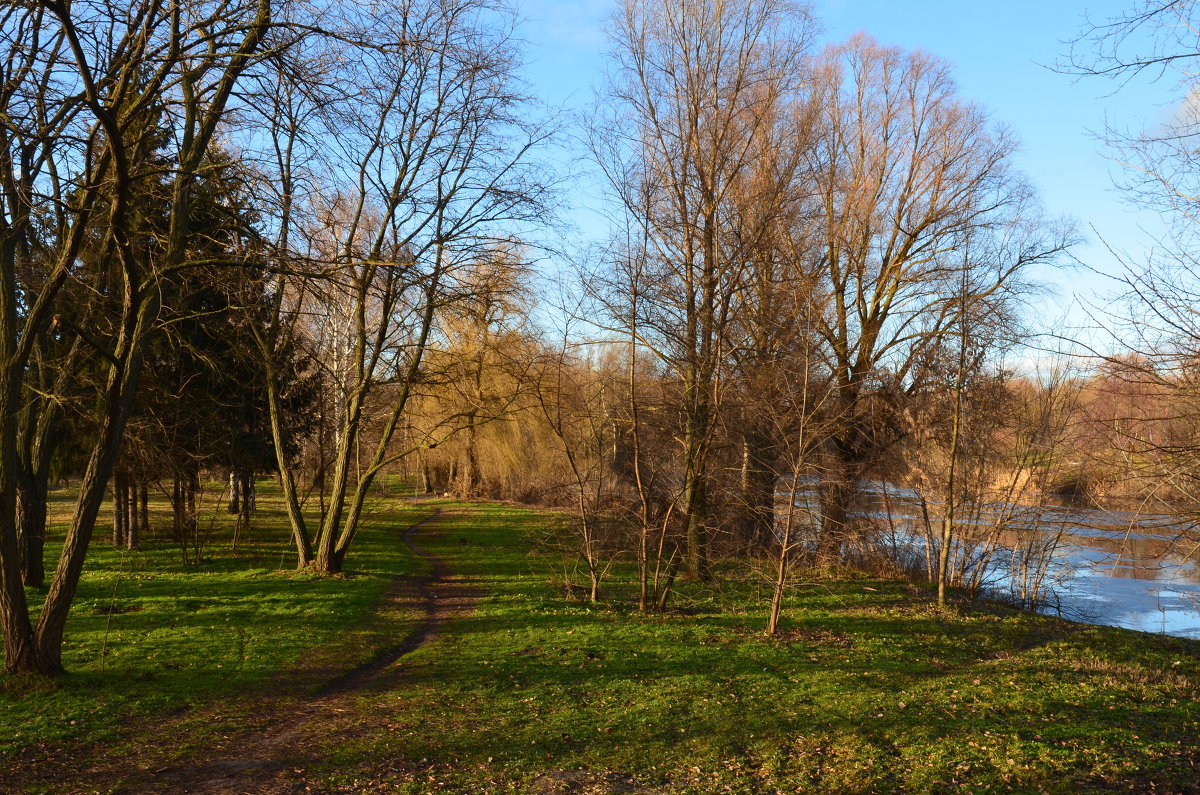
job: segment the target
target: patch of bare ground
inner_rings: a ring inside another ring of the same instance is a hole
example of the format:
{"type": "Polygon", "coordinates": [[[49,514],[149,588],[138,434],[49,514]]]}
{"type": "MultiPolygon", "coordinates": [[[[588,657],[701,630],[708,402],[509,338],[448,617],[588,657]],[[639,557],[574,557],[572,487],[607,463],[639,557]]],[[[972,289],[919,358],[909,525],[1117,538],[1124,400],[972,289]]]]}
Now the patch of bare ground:
{"type": "Polygon", "coordinates": [[[51,791],[57,793],[125,792],[182,793],[285,793],[314,791],[305,771],[322,763],[328,745],[387,727],[376,722],[356,704],[357,697],[366,690],[387,691],[405,680],[403,657],[434,639],[446,623],[469,612],[479,594],[456,580],[444,562],[420,546],[418,537],[441,532],[439,524],[448,513],[443,509],[403,531],[403,541],[430,565],[429,574],[396,579],[379,611],[424,612],[417,629],[395,643],[385,646],[373,659],[355,669],[338,674],[324,665],[297,674],[304,680],[323,674],[324,685],[304,688],[309,695],[295,695],[295,687],[207,707],[165,719],[160,725],[134,727],[131,736],[141,738],[135,749],[115,756],[112,749],[89,747],[36,753],[13,765],[5,776],[12,791],[51,791]],[[206,743],[198,747],[190,733],[198,726],[207,726],[206,743]],[[229,726],[226,732],[218,731],[214,742],[211,726],[229,726]]]}

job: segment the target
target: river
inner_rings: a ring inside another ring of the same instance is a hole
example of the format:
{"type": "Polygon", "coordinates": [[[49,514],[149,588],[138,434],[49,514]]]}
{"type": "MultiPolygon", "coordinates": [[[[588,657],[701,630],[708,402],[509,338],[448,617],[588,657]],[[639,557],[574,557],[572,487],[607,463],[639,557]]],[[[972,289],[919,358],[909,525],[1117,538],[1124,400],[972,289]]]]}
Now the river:
{"type": "Polygon", "coordinates": [[[1179,536],[1187,529],[1168,516],[1145,516],[1111,511],[1074,509],[1055,561],[1063,577],[1057,588],[1064,617],[1087,622],[1184,637],[1200,638],[1200,570],[1195,561],[1179,554],[1179,536]]]}
{"type": "MultiPolygon", "coordinates": [[[[967,531],[974,527],[977,532],[1002,524],[1005,530],[994,533],[995,551],[983,577],[985,588],[1003,595],[1018,591],[1011,550],[1023,538],[1049,541],[1053,551],[1038,609],[1077,621],[1176,636],[1200,639],[1200,567],[1197,563],[1197,543],[1184,540],[1197,537],[1197,528],[1172,516],[1065,506],[1050,506],[1037,509],[996,504],[975,507],[966,518],[967,531]]],[[[869,505],[861,512],[887,524],[894,544],[907,545],[921,557],[924,553],[924,524],[915,491],[872,483],[866,489],[869,505]]],[[[813,510],[813,496],[810,492],[801,498],[813,510]]],[[[936,518],[940,506],[929,503],[929,510],[936,518]]]]}

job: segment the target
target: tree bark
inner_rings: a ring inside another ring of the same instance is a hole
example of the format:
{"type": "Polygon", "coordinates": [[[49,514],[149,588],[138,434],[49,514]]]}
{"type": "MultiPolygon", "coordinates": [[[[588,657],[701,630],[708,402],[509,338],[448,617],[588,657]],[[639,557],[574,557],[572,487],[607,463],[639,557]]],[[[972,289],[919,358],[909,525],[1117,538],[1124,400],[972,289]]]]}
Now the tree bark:
{"type": "Polygon", "coordinates": [[[139,526],[139,492],[137,480],[129,477],[126,503],[128,508],[125,530],[125,550],[136,550],[139,542],[138,532],[139,526]]]}
{"type": "Polygon", "coordinates": [[[845,554],[845,548],[850,536],[850,503],[853,498],[856,488],[845,465],[835,465],[832,472],[822,479],[819,488],[819,498],[821,513],[821,523],[816,552],[816,560],[821,565],[833,565],[842,562],[845,554]]]}
{"type": "Polygon", "coordinates": [[[704,452],[706,428],[701,427],[700,418],[688,416],[687,432],[684,441],[686,461],[684,498],[686,529],[685,571],[688,578],[700,581],[707,580],[709,574],[708,553],[708,531],[707,524],[709,508],[707,490],[707,479],[704,464],[704,452]]]}
{"type": "Polygon", "coordinates": [[[236,470],[231,470],[228,479],[229,495],[227,512],[235,515],[240,513],[240,482],[238,474],[236,470]]]}
{"type": "Polygon", "coordinates": [[[157,291],[152,289],[143,297],[128,293],[123,313],[125,321],[105,391],[105,410],[97,444],[93,449],[81,482],[80,493],[55,574],[38,620],[35,632],[37,673],[54,675],[62,673],[61,653],[62,639],[71,603],[75,595],[95,523],[117,455],[123,430],[134,399],[142,362],[140,341],[157,313],[157,291]]]}
{"type": "Polygon", "coordinates": [[[45,580],[44,561],[45,529],[47,517],[48,478],[41,473],[22,471],[18,475],[18,498],[19,504],[17,533],[22,554],[22,575],[24,584],[28,587],[42,588],[45,580]]]}

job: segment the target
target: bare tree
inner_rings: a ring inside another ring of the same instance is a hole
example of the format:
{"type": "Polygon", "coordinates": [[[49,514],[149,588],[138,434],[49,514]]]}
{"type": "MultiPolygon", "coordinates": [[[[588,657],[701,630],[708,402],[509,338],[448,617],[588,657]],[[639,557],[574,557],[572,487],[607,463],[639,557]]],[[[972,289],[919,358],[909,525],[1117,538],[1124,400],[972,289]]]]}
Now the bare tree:
{"type": "Polygon", "coordinates": [[[529,403],[527,392],[536,393],[536,376],[531,374],[537,359],[527,328],[529,294],[521,285],[532,273],[521,252],[513,250],[497,250],[485,254],[466,279],[459,299],[444,309],[442,327],[445,343],[430,360],[430,373],[425,378],[428,404],[438,419],[426,429],[426,436],[434,441],[460,428],[455,440],[459,449],[456,482],[449,484],[458,495],[465,498],[484,496],[492,490],[486,481],[497,474],[482,462],[485,445],[483,434],[487,425],[509,417],[529,403]]]}
{"type": "Polygon", "coordinates": [[[1189,63],[1200,55],[1200,26],[1197,21],[1195,4],[1188,0],[1133,0],[1128,11],[1104,19],[1089,18],[1083,32],[1071,41],[1067,52],[1057,65],[1060,71],[1081,76],[1097,76],[1124,81],[1147,71],[1151,77],[1176,76],[1189,81],[1189,63]]]}
{"type": "Polygon", "coordinates": [[[777,631],[795,562],[816,535],[815,514],[809,507],[808,494],[822,475],[817,452],[827,433],[825,426],[833,419],[825,406],[835,397],[827,372],[818,366],[816,345],[800,346],[791,360],[792,366],[778,368],[775,372],[770,397],[761,407],[762,416],[768,418],[773,428],[775,454],[770,462],[771,484],[771,523],[768,537],[759,541],[763,548],[773,553],[772,597],[765,634],[772,635],[777,631]],[[779,493],[786,502],[777,518],[775,507],[779,493]]]}
{"type": "Polygon", "coordinates": [[[1124,397],[1093,408],[1107,419],[1107,442],[1124,462],[1127,481],[1175,510],[1195,516],[1200,508],[1195,469],[1200,442],[1196,437],[1196,363],[1200,350],[1200,327],[1195,308],[1200,297],[1196,244],[1200,236],[1200,156],[1196,145],[1200,132],[1200,106],[1195,65],[1200,55],[1200,12],[1195,3],[1178,0],[1142,0],[1127,13],[1088,26],[1072,44],[1059,69],[1073,74],[1115,80],[1119,89],[1137,77],[1174,86],[1178,103],[1170,117],[1138,129],[1106,128],[1105,142],[1112,156],[1126,167],[1116,181],[1134,206],[1158,209],[1168,229],[1142,261],[1126,260],[1124,273],[1117,277],[1119,299],[1104,311],[1113,342],[1100,356],[1099,376],[1124,397]]]}
{"type": "MultiPolygon", "coordinates": [[[[1062,486],[1081,452],[1077,444],[1082,381],[1063,362],[1025,377],[1015,377],[1004,361],[1011,352],[982,330],[954,341],[939,364],[942,388],[929,390],[911,402],[906,420],[910,430],[892,455],[904,463],[893,470],[898,484],[912,491],[887,497],[889,522],[900,525],[892,558],[912,574],[922,574],[938,585],[939,602],[945,604],[948,588],[956,586],[972,597],[987,587],[1008,592],[1015,602],[1034,607],[1063,537],[1063,513],[1057,507],[1062,486]]],[[[990,311],[968,315],[968,328],[978,324],[1003,328],[990,311]]]]}
{"type": "Polygon", "coordinates": [[[599,601],[602,579],[612,562],[606,528],[612,525],[611,517],[605,515],[604,501],[613,488],[611,451],[615,444],[612,411],[616,396],[605,369],[594,365],[578,355],[579,348],[586,350],[588,342],[574,343],[565,340],[557,349],[546,349],[535,394],[543,418],[551,429],[566,461],[578,519],[577,537],[579,553],[588,570],[590,602],[599,601]]]}
{"type": "Polygon", "coordinates": [[[271,4],[266,0],[140,3],[122,9],[100,2],[9,4],[0,14],[6,68],[3,161],[0,167],[6,210],[0,237],[0,390],[5,408],[0,440],[0,607],[8,670],[55,674],[61,672],[61,637],[140,374],[142,347],[157,314],[157,278],[187,261],[190,227],[187,198],[241,76],[258,58],[271,22],[271,4]],[[60,333],[55,320],[64,286],[73,279],[97,278],[92,286],[110,297],[116,322],[94,334],[71,328],[104,363],[102,408],[96,414],[97,431],[59,561],[34,628],[22,588],[14,516],[17,420],[34,347],[48,332],[60,333]],[[138,245],[138,203],[167,200],[170,207],[166,233],[150,247],[138,245]],[[32,258],[33,228],[45,219],[54,225],[32,258]],[[80,269],[80,254],[93,238],[97,267],[80,269]],[[169,139],[173,152],[168,161],[161,160],[157,138],[169,139]]]}
{"type": "Polygon", "coordinates": [[[1010,167],[1014,144],[1007,132],[988,121],[983,111],[958,99],[947,66],[928,55],[884,47],[861,35],[826,51],[822,59],[815,146],[811,148],[805,176],[819,193],[819,273],[829,299],[819,330],[837,394],[833,413],[840,418],[826,445],[829,475],[822,485],[820,555],[827,560],[840,560],[854,540],[850,508],[856,486],[896,437],[899,402],[923,388],[922,362],[954,329],[962,309],[956,297],[964,268],[970,270],[969,285],[979,298],[1014,288],[1032,264],[1051,260],[1070,243],[1070,231],[1043,223],[1028,186],[1010,167]],[[1013,237],[1012,257],[979,261],[963,256],[969,239],[995,233],[1013,237]]]}
{"type": "Polygon", "coordinates": [[[639,293],[636,320],[625,309],[615,312],[624,329],[636,328],[640,341],[672,370],[679,383],[687,572],[694,578],[707,577],[710,512],[710,456],[719,413],[729,327],[739,308],[749,254],[742,248],[749,237],[732,213],[732,194],[745,183],[759,155],[764,131],[776,123],[778,112],[799,90],[805,73],[802,60],[813,30],[806,6],[779,0],[746,0],[677,4],[659,0],[626,0],[612,20],[614,69],[601,100],[606,109],[593,120],[592,147],[626,219],[638,229],[646,266],[635,271],[643,283],[623,288],[639,293]]]}
{"type": "MultiPolygon", "coordinates": [[[[818,115],[811,93],[771,110],[778,115],[773,124],[763,125],[753,145],[757,153],[754,166],[741,176],[732,197],[733,232],[745,257],[745,273],[738,310],[731,324],[728,346],[727,410],[723,425],[727,440],[740,454],[740,475],[736,490],[726,489],[741,516],[734,526],[749,551],[760,551],[774,545],[776,490],[781,478],[795,475],[793,466],[778,470],[779,457],[790,446],[789,420],[803,425],[811,419],[807,410],[820,385],[828,383],[828,371],[815,355],[817,339],[815,329],[826,298],[820,276],[810,264],[818,258],[814,196],[801,171],[813,143],[812,126],[818,115]]],[[[793,462],[807,458],[810,449],[792,456],[793,462]]]]}
{"type": "MultiPolygon", "coordinates": [[[[320,350],[331,390],[332,446],[328,499],[315,530],[309,528],[299,501],[292,461],[279,457],[300,564],[338,572],[360,526],[365,499],[377,474],[407,452],[391,446],[422,374],[426,352],[440,341],[439,321],[446,306],[470,298],[472,275],[488,249],[513,241],[514,230],[539,218],[548,186],[529,154],[550,132],[530,117],[531,104],[516,84],[517,51],[511,32],[512,16],[502,3],[485,0],[393,0],[361,8],[332,10],[294,46],[295,59],[282,61],[269,90],[270,161],[281,175],[277,231],[280,264],[275,321],[261,342],[266,358],[301,325],[320,350]],[[366,410],[386,384],[390,395],[363,454],[370,418],[366,410]],[[305,178],[317,170],[320,188],[305,178]],[[320,166],[298,167],[308,157],[320,166]],[[330,140],[321,129],[338,132],[330,140]]],[[[272,400],[274,423],[282,420],[279,400],[272,400]]]]}
{"type": "Polygon", "coordinates": [[[624,246],[625,254],[617,258],[622,277],[616,281],[629,287],[627,294],[629,326],[626,360],[627,374],[626,448],[628,454],[617,465],[632,484],[637,496],[637,551],[639,592],[638,605],[641,612],[665,609],[679,568],[683,546],[671,531],[683,490],[681,479],[673,478],[672,456],[666,443],[673,429],[661,422],[662,410],[668,406],[662,375],[652,364],[658,358],[642,357],[638,323],[646,246],[639,235],[637,244],[624,246]],[[660,418],[658,422],[649,421],[648,415],[660,418]]]}

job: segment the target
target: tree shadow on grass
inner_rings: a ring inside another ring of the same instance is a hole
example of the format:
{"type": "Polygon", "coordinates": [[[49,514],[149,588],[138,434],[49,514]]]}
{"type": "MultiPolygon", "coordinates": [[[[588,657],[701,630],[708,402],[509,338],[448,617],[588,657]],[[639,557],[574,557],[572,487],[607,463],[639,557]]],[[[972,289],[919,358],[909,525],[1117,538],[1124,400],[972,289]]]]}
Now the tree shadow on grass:
{"type": "MultiPolygon", "coordinates": [[[[1195,720],[1180,725],[1181,709],[1164,690],[1131,709],[1126,706],[1138,688],[1105,669],[1078,676],[1085,656],[1119,656],[1139,639],[1103,633],[1100,652],[1076,647],[1077,625],[990,606],[933,612],[925,601],[890,593],[873,600],[796,599],[781,639],[760,636],[762,614],[739,604],[733,613],[657,616],[563,601],[510,560],[511,582],[498,574],[489,579],[500,591],[482,602],[477,613],[448,626],[439,642],[410,656],[406,688],[377,694],[371,708],[383,710],[391,730],[332,751],[335,760],[366,752],[394,759],[431,760],[476,776],[536,776],[541,770],[613,770],[698,791],[756,791],[773,786],[790,791],[862,791],[1032,788],[1071,793],[1089,782],[1110,787],[1191,781],[1196,758],[1195,748],[1195,720]]],[[[1151,639],[1142,646],[1167,655],[1180,644],[1151,639]]],[[[1163,681],[1180,698],[1191,681],[1163,681]]],[[[1184,644],[1194,656],[1200,644],[1184,644]]]]}

